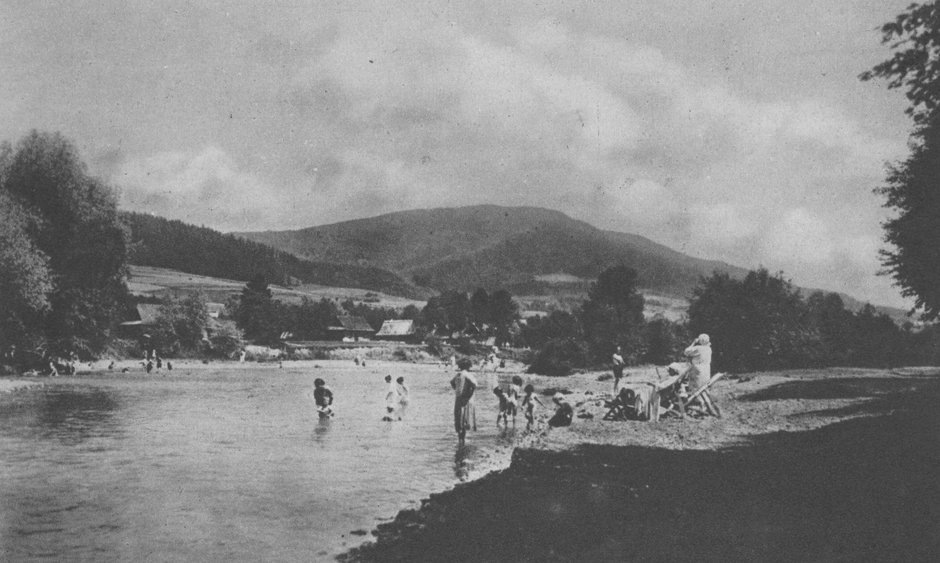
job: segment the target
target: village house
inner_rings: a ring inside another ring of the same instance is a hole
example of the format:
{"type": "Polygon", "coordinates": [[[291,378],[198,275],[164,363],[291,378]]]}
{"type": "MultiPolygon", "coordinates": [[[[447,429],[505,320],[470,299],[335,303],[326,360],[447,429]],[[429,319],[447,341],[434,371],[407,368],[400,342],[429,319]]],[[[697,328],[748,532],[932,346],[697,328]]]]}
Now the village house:
{"type": "Polygon", "coordinates": [[[341,340],[345,342],[353,342],[363,340],[369,340],[375,335],[375,331],[364,318],[360,316],[347,315],[337,317],[337,324],[327,328],[331,340],[341,340]]]}
{"type": "Polygon", "coordinates": [[[388,320],[384,321],[382,326],[375,336],[377,340],[391,341],[409,343],[418,343],[418,336],[415,329],[414,321],[409,319],[402,320],[388,320]]]}

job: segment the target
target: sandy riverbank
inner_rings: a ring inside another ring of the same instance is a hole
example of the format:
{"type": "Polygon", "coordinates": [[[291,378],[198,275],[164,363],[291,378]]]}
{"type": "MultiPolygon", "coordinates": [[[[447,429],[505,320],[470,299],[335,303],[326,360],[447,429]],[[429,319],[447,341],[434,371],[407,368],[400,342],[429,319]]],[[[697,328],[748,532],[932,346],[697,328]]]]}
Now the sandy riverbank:
{"type": "Polygon", "coordinates": [[[600,394],[610,391],[611,382],[597,382],[598,373],[537,381],[537,386],[567,387],[579,413],[595,414],[593,419],[577,419],[572,428],[551,430],[515,452],[510,468],[429,498],[418,511],[404,511],[374,532],[376,541],[341,557],[347,561],[401,561],[422,560],[481,561],[718,560],[936,560],[940,554],[940,422],[937,406],[940,395],[938,370],[875,370],[829,369],[756,374],[746,382],[726,381],[716,386],[714,395],[724,411],[723,419],[671,419],[656,424],[601,421],[600,394]]]}
{"type": "Polygon", "coordinates": [[[39,387],[43,385],[40,381],[31,380],[4,379],[0,378],[0,394],[17,392],[32,388],[39,387]]]}

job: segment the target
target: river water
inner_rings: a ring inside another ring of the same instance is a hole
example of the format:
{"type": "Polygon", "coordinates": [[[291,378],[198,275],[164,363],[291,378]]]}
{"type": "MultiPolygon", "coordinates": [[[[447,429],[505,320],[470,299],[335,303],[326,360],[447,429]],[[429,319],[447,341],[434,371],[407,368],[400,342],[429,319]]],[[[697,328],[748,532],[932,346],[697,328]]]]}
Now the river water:
{"type": "Polygon", "coordinates": [[[496,400],[482,385],[478,398],[479,432],[468,434],[468,447],[458,448],[452,425],[451,372],[439,367],[389,363],[360,368],[349,362],[322,362],[299,367],[253,364],[166,370],[149,375],[109,373],[46,380],[45,388],[0,398],[0,560],[6,561],[60,560],[81,561],[141,561],[326,560],[369,538],[361,534],[432,492],[449,488],[475,464],[484,466],[496,450],[509,451],[514,436],[495,430],[496,400]],[[383,422],[386,374],[405,377],[411,393],[411,405],[402,422],[383,422]],[[313,378],[322,376],[335,393],[336,417],[319,422],[312,404],[313,378]]]}

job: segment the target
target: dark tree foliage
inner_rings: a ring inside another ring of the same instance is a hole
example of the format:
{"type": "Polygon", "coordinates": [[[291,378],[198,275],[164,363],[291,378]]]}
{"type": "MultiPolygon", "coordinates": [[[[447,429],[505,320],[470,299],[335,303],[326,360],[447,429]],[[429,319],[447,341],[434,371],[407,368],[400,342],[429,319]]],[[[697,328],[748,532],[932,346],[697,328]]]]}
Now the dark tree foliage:
{"type": "Polygon", "coordinates": [[[18,143],[16,149],[3,163],[1,190],[25,210],[29,218],[25,231],[36,249],[48,258],[48,266],[56,287],[49,295],[49,309],[43,319],[44,340],[53,353],[63,354],[76,352],[85,357],[93,355],[102,349],[120,316],[127,293],[125,284],[127,253],[127,233],[117,213],[116,199],[111,189],[88,174],[73,144],[60,135],[33,131],[18,143]]]}
{"type": "Polygon", "coordinates": [[[663,365],[671,363],[681,357],[681,353],[691,340],[684,326],[670,321],[662,317],[657,317],[646,323],[643,334],[645,351],[642,361],[649,363],[663,365]]]}
{"type": "Polygon", "coordinates": [[[714,369],[740,371],[754,369],[769,369],[798,366],[806,363],[808,350],[816,340],[808,321],[808,311],[798,291],[779,274],[772,277],[765,268],[748,273],[744,280],[736,280],[718,272],[706,279],[694,290],[688,313],[689,319],[689,333],[694,334],[706,333],[711,336],[714,369]]]}
{"type": "Polygon", "coordinates": [[[863,81],[878,78],[888,80],[888,89],[902,89],[911,103],[905,112],[912,118],[915,127],[911,137],[911,154],[908,159],[889,168],[885,186],[875,191],[886,197],[885,206],[895,212],[895,217],[884,222],[885,240],[892,247],[882,252],[882,262],[905,296],[914,298],[916,306],[927,320],[940,317],[940,284],[935,283],[940,275],[940,118],[937,113],[940,106],[940,2],[911,5],[893,21],[882,26],[882,42],[889,45],[894,52],[891,58],[859,76],[863,81]]]}
{"type": "Polygon", "coordinates": [[[376,307],[371,306],[365,303],[357,303],[351,300],[347,300],[342,304],[342,308],[345,314],[363,317],[374,330],[379,330],[385,320],[399,319],[399,314],[394,308],[376,307]]]}
{"type": "Polygon", "coordinates": [[[206,296],[198,291],[177,299],[170,299],[160,306],[156,325],[151,336],[154,340],[154,344],[165,354],[177,354],[183,351],[198,351],[208,336],[209,319],[206,296]]]}
{"type": "Polygon", "coordinates": [[[586,366],[589,362],[589,348],[583,339],[575,337],[561,337],[548,340],[536,353],[529,368],[529,372],[552,376],[561,376],[568,375],[573,372],[575,368],[586,366]]]}
{"type": "Polygon", "coordinates": [[[54,288],[48,264],[48,257],[36,247],[26,230],[31,219],[22,207],[4,192],[0,190],[0,305],[0,350],[6,351],[12,346],[20,350],[34,349],[42,339],[42,316],[49,308],[49,298],[54,288]]]}
{"type": "Polygon", "coordinates": [[[328,327],[332,325],[341,311],[334,301],[325,298],[315,301],[305,297],[299,306],[295,308],[291,316],[293,323],[287,330],[293,334],[293,338],[299,340],[322,340],[328,337],[328,327]]]}
{"type": "Polygon", "coordinates": [[[565,311],[556,310],[546,317],[533,317],[528,319],[521,332],[521,339],[523,344],[534,349],[542,349],[548,341],[555,339],[570,338],[583,339],[583,334],[578,316],[565,311]]]}
{"type": "Polygon", "coordinates": [[[807,300],[807,305],[810,323],[818,337],[818,341],[810,353],[817,364],[833,366],[851,365],[853,356],[852,352],[856,342],[854,314],[846,309],[843,300],[838,294],[832,293],[814,292],[807,300]]]}
{"type": "Polygon", "coordinates": [[[592,287],[580,313],[581,324],[594,361],[606,361],[618,345],[622,347],[624,358],[630,363],[636,363],[644,354],[642,332],[644,324],[644,298],[637,290],[637,271],[623,265],[619,265],[608,269],[601,273],[592,287]]]}
{"type": "Polygon", "coordinates": [[[246,338],[260,344],[277,344],[280,334],[284,331],[287,324],[285,316],[279,302],[274,301],[270,290],[263,276],[257,274],[243,289],[233,316],[239,328],[243,330],[246,338]]]}
{"type": "Polygon", "coordinates": [[[471,319],[471,310],[470,303],[465,293],[458,291],[450,291],[430,298],[422,312],[423,324],[431,329],[447,332],[464,331],[468,326],[471,319]]]}

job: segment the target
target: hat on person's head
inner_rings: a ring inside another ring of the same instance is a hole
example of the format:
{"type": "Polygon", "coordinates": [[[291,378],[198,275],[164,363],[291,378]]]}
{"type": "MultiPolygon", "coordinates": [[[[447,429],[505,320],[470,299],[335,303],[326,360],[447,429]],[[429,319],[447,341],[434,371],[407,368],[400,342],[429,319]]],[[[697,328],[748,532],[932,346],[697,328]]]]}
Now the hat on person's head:
{"type": "Polygon", "coordinates": [[[710,345],[710,338],[708,334],[703,333],[698,336],[697,341],[702,345],[710,345]]]}
{"type": "Polygon", "coordinates": [[[552,400],[556,402],[561,402],[565,401],[565,395],[559,392],[556,392],[553,396],[552,400]]]}

